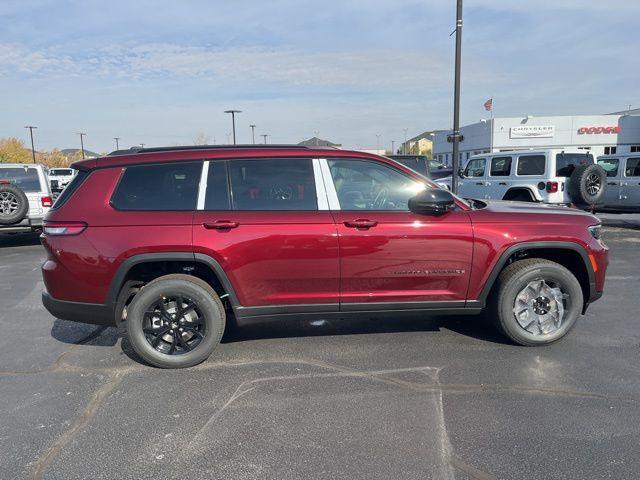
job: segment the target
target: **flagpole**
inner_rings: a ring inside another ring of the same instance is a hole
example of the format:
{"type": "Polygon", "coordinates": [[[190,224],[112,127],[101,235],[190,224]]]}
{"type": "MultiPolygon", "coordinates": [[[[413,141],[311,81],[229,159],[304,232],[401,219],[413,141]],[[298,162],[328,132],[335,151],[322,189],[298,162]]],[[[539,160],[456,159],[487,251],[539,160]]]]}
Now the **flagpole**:
{"type": "Polygon", "coordinates": [[[493,153],[494,141],[494,97],[492,94],[491,101],[491,110],[490,115],[491,113],[490,120],[491,118],[490,126],[491,130],[490,141],[490,153],[493,153]]]}

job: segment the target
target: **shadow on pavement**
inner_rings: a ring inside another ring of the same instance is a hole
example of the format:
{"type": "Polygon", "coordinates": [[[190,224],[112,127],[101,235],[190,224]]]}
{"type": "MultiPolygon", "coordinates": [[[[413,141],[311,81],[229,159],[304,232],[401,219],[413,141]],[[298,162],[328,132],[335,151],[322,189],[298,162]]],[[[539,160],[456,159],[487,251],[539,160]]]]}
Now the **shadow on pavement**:
{"type": "Polygon", "coordinates": [[[0,233],[0,248],[12,247],[25,246],[36,245],[40,245],[40,232],[28,233],[0,233]]]}

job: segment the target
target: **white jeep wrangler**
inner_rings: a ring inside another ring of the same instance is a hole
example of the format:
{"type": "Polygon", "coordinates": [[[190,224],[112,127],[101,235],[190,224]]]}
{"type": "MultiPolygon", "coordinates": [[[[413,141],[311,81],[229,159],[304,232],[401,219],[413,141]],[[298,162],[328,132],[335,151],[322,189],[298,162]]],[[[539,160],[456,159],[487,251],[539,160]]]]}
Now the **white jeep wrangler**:
{"type": "MultiPolygon", "coordinates": [[[[592,155],[584,150],[570,149],[545,149],[539,150],[510,151],[472,156],[459,172],[458,191],[461,197],[481,199],[508,200],[570,205],[591,206],[600,202],[604,195],[606,187],[606,174],[603,168],[597,165],[592,155]]],[[[441,185],[450,188],[451,178],[435,181],[441,185]]]]}
{"type": "Polygon", "coordinates": [[[53,201],[50,186],[45,167],[39,164],[0,164],[0,234],[36,231],[42,228],[43,218],[52,206],[53,201]]]}

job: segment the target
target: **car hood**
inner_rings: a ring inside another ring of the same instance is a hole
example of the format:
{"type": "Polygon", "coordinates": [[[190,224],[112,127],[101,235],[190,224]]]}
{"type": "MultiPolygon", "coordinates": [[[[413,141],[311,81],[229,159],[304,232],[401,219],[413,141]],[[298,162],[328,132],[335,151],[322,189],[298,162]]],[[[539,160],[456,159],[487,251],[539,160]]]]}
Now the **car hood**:
{"type": "Polygon", "coordinates": [[[498,200],[475,200],[487,206],[483,208],[478,208],[472,211],[495,214],[504,214],[510,216],[517,215],[540,214],[548,214],[559,215],[576,216],[593,219],[599,224],[599,219],[588,212],[574,208],[567,207],[550,204],[527,202],[508,201],[498,200]]]}

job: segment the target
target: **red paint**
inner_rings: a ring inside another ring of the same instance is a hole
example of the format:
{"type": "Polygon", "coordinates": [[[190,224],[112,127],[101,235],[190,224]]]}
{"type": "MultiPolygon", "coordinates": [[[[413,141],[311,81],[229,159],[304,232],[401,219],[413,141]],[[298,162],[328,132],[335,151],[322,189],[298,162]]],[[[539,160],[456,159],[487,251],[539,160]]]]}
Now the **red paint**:
{"type": "Polygon", "coordinates": [[[54,299],[103,304],[118,267],[129,257],[142,253],[191,252],[208,255],[223,267],[242,306],[368,302],[460,301],[477,299],[502,253],[511,246],[529,241],[555,241],[572,242],[584,247],[598,267],[595,272],[596,290],[603,290],[608,250],[588,233],[587,227],[598,222],[593,216],[573,209],[499,203],[481,210],[472,210],[462,204],[443,216],[433,217],[404,212],[356,212],[338,211],[288,212],[206,211],[184,212],[122,212],[110,207],[109,200],[124,166],[135,163],[216,158],[303,157],[359,157],[386,163],[420,179],[411,171],[385,158],[365,153],[318,149],[284,148],[280,149],[224,149],[152,153],[85,160],[78,163],[81,168],[96,169],[62,207],[50,211],[45,218],[47,224],[82,222],[88,227],[78,235],[42,235],[48,258],[42,268],[46,288],[54,299]]]}

